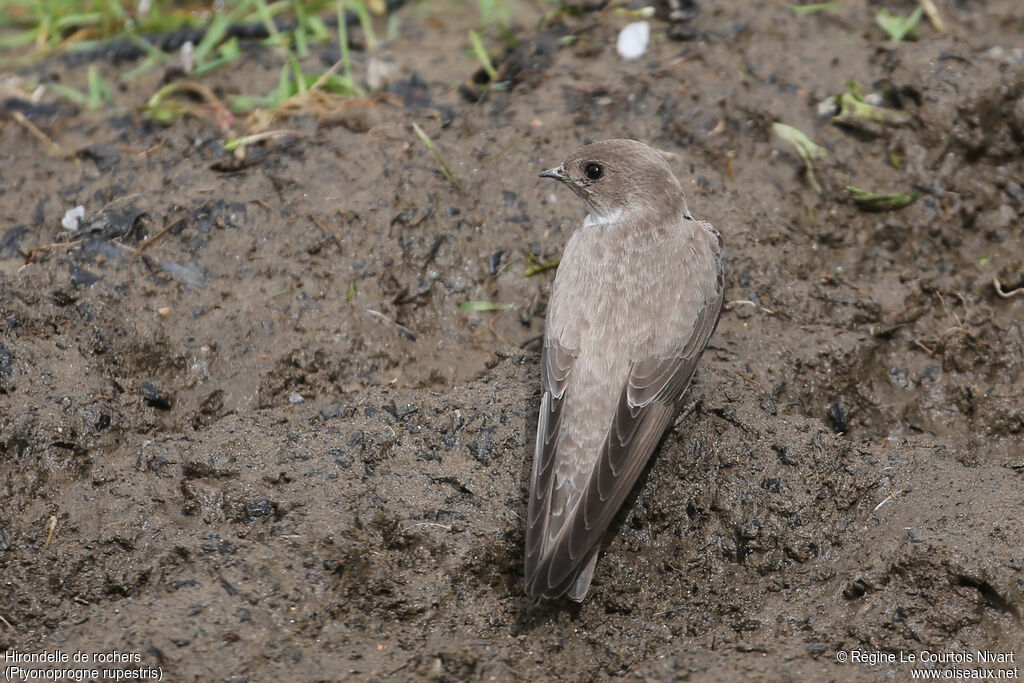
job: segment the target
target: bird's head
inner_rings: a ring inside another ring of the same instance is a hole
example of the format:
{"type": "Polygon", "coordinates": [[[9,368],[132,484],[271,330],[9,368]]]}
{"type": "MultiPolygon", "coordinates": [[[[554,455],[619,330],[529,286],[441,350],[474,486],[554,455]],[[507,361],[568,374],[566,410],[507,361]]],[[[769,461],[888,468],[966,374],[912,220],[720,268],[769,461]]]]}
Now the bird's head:
{"type": "Polygon", "coordinates": [[[645,214],[678,211],[688,214],[681,186],[662,155],[644,143],[625,139],[613,139],[586,145],[571,155],[558,167],[540,172],[540,177],[553,178],[564,183],[588,205],[594,218],[599,220],[636,212],[645,214]]]}

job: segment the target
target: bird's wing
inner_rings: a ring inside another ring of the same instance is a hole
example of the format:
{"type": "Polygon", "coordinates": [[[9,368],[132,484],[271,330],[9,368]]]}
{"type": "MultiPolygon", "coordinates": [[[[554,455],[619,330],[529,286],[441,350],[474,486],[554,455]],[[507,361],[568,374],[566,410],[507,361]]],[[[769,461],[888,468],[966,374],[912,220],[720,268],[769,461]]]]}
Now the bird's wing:
{"type": "Polygon", "coordinates": [[[543,393],[539,416],[534,460],[530,485],[530,496],[528,506],[526,545],[526,573],[528,577],[535,573],[543,550],[543,540],[549,520],[556,459],[556,449],[567,382],[575,360],[575,355],[561,346],[557,340],[546,339],[542,354],[541,373],[543,393]]]}
{"type": "Polygon", "coordinates": [[[544,390],[535,456],[527,528],[526,561],[526,589],[533,596],[556,597],[568,593],[570,598],[579,600],[585,595],[603,534],[641,473],[663,434],[675,418],[700,357],[717,325],[723,300],[723,288],[720,274],[717,290],[700,311],[690,335],[672,354],[664,358],[651,358],[633,362],[597,462],[585,486],[582,496],[552,543],[545,549],[543,539],[547,533],[560,413],[565,391],[565,381],[571,371],[573,358],[553,342],[545,350],[542,368],[544,390]]]}

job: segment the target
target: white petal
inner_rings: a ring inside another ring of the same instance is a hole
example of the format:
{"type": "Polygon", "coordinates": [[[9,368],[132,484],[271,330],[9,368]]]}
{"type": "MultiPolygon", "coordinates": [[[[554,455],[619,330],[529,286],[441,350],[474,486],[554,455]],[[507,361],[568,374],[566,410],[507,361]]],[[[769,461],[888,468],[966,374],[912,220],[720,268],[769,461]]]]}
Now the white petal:
{"type": "Polygon", "coordinates": [[[647,22],[642,21],[631,23],[623,28],[618,37],[617,44],[617,51],[624,58],[628,60],[636,59],[642,56],[646,51],[650,36],[650,29],[647,22]]]}

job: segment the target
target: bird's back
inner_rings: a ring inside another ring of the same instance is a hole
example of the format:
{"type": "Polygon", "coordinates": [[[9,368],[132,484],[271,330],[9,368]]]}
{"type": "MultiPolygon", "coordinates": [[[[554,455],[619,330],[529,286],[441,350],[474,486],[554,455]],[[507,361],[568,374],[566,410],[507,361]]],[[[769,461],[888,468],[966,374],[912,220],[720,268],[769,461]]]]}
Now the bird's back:
{"type": "Polygon", "coordinates": [[[594,510],[595,501],[587,499],[603,454],[610,457],[617,445],[628,452],[628,480],[616,481],[606,502],[617,510],[625,491],[631,488],[661,436],[678,411],[678,402],[693,371],[689,369],[677,395],[637,409],[629,444],[616,443],[616,422],[623,422],[623,404],[631,414],[629,385],[637,364],[654,359],[673,359],[692,347],[694,334],[702,337],[700,352],[706,342],[709,310],[713,308],[712,331],[721,303],[721,251],[718,236],[709,225],[680,214],[653,230],[637,231],[625,220],[613,225],[586,225],[574,234],[567,244],[552,291],[545,338],[545,401],[548,412],[557,407],[556,423],[541,411],[530,503],[527,546],[527,591],[552,598],[552,585],[580,600],[589,584],[600,539],[615,510],[583,515],[581,505],[594,510]],[[584,534],[589,542],[574,544],[576,552],[566,552],[567,538],[584,534]],[[598,516],[604,525],[599,529],[594,526],[598,516]]]}

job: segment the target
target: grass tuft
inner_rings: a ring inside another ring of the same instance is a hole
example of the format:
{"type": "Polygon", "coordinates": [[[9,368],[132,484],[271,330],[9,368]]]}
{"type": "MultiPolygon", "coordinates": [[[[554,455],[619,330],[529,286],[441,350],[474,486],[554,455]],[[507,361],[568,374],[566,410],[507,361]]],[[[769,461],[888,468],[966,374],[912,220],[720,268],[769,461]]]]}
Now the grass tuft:
{"type": "Polygon", "coordinates": [[[916,39],[917,35],[916,27],[924,13],[923,7],[919,7],[907,17],[903,17],[892,12],[887,8],[882,8],[875,17],[876,24],[885,32],[891,41],[900,42],[906,38],[916,39]]]}

